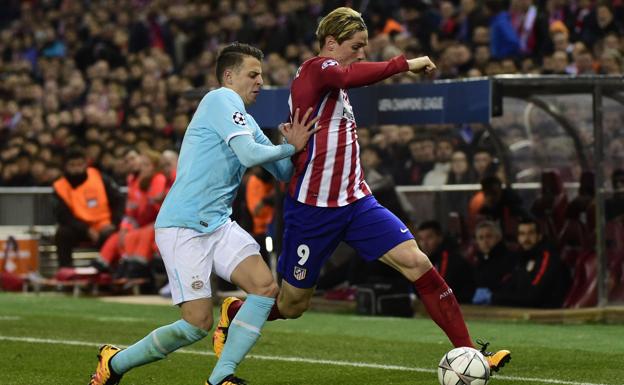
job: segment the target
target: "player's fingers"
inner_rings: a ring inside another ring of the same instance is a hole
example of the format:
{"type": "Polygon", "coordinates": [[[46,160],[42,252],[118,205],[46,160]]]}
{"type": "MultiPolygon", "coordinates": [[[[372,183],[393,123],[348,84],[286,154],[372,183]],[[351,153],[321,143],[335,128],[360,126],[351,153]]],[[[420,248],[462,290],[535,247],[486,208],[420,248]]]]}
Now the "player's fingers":
{"type": "Polygon", "coordinates": [[[310,115],[313,111],[313,108],[311,107],[309,107],[304,116],[301,122],[301,123],[305,123],[307,122],[310,115]]]}
{"type": "Polygon", "coordinates": [[[316,116],[306,124],[305,128],[308,130],[310,130],[311,127],[319,121],[320,117],[321,116],[316,116]]]}
{"type": "Polygon", "coordinates": [[[308,131],[310,134],[311,135],[315,133],[321,129],[322,128],[321,125],[317,125],[319,126],[313,127],[310,129],[308,129],[308,131]]]}
{"type": "Polygon", "coordinates": [[[299,124],[299,108],[296,108],[292,123],[295,124],[299,124]]]}

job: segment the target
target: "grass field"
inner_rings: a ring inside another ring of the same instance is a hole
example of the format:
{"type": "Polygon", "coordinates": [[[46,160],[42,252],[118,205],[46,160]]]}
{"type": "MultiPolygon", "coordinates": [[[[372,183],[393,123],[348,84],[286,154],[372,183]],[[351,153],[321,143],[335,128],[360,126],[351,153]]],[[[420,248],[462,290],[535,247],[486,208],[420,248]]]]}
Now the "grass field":
{"type": "MultiPolygon", "coordinates": [[[[246,379],[253,385],[290,385],[319,384],[362,385],[385,384],[408,385],[437,385],[435,369],[439,360],[451,347],[446,338],[430,320],[363,317],[310,312],[297,320],[269,322],[259,342],[241,366],[238,375],[246,379]]],[[[104,342],[127,346],[153,329],[178,319],[178,310],[172,306],[129,305],[51,295],[38,296],[0,293],[0,385],[17,385],[86,384],[96,362],[97,347],[104,342]]],[[[512,349],[513,361],[489,382],[504,385],[521,384],[624,385],[624,326],[594,324],[584,325],[542,325],[523,323],[486,322],[469,322],[473,338],[489,339],[493,347],[512,349]]],[[[202,385],[215,361],[208,338],[169,356],[165,360],[133,370],[123,378],[121,385],[157,384],[162,385],[202,385]]]]}

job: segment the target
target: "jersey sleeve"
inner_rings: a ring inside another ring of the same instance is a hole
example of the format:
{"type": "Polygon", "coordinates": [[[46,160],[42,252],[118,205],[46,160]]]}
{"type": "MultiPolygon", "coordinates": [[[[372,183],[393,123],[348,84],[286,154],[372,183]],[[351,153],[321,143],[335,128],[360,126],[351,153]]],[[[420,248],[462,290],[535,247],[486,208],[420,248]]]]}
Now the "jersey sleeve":
{"type": "Polygon", "coordinates": [[[232,92],[221,92],[216,93],[206,100],[204,119],[208,120],[209,126],[213,128],[222,140],[229,144],[229,141],[236,136],[245,135],[253,135],[254,129],[246,117],[246,112],[242,100],[232,92]]]}
{"type": "Polygon", "coordinates": [[[385,79],[391,76],[408,70],[408,65],[405,57],[401,55],[384,62],[357,62],[345,67],[339,65],[336,60],[328,58],[320,58],[314,62],[310,63],[309,70],[313,71],[314,77],[322,88],[336,88],[345,89],[369,85],[385,79]]]}
{"type": "MultiPolygon", "coordinates": [[[[263,163],[262,166],[264,168],[268,171],[277,179],[281,181],[288,181],[292,176],[294,169],[292,162],[289,156],[272,162],[263,163]]],[[[268,145],[272,145],[272,143],[268,137],[260,130],[257,130],[255,134],[255,139],[257,143],[268,145]]]]}

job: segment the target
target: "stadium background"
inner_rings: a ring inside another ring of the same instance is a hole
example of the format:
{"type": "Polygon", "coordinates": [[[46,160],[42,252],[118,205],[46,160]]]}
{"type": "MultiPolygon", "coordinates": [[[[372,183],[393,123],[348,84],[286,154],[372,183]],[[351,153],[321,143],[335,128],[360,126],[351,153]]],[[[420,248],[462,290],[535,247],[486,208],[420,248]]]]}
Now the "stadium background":
{"type": "MultiPolygon", "coordinates": [[[[0,225],[13,226],[54,225],[47,203],[51,183],[62,174],[62,155],[72,146],[84,147],[91,164],[124,185],[130,164],[123,158],[130,149],[179,150],[183,134],[198,101],[192,91],[217,87],[213,64],[219,47],[230,41],[251,43],[265,51],[264,78],[266,87],[287,87],[298,66],[318,50],[313,34],[318,18],[337,6],[348,5],[363,12],[369,28],[368,60],[384,60],[404,52],[408,56],[431,55],[438,67],[435,79],[458,79],[512,74],[579,76],[606,75],[621,79],[624,63],[624,8],[622,1],[465,1],[195,1],[4,1],[0,6],[0,187],[0,225]],[[491,26],[490,13],[508,10],[510,24],[491,26]],[[495,28],[515,32],[517,44],[501,44],[495,28]]],[[[605,282],[608,302],[624,301],[622,197],[611,193],[622,186],[612,177],[624,162],[624,116],[621,93],[605,96],[602,111],[603,148],[596,148],[592,95],[579,93],[543,95],[540,100],[505,95],[503,114],[487,123],[359,126],[358,133],[368,170],[380,183],[379,195],[398,191],[397,200],[389,199],[416,227],[421,221],[436,219],[459,244],[468,261],[474,251],[473,234],[476,218],[469,206],[483,176],[495,175],[506,184],[514,183],[524,210],[543,220],[550,241],[559,248],[572,271],[584,266],[585,291],[594,293],[577,306],[597,305],[595,235],[595,176],[599,168],[604,181],[599,190],[607,200],[604,261],[610,277],[605,282]],[[587,254],[582,264],[576,258],[587,254]]],[[[399,74],[385,82],[389,84],[415,84],[422,79],[399,74]]],[[[513,245],[513,221],[508,236],[513,245]]]]}

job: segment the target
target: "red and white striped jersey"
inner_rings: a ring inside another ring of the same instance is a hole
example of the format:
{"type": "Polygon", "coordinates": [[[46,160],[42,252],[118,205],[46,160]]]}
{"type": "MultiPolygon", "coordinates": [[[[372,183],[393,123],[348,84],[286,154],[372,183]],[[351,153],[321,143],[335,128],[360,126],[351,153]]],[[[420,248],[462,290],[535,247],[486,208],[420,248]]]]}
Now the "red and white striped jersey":
{"type": "Polygon", "coordinates": [[[321,116],[316,125],[322,128],[310,138],[306,148],[292,157],[295,170],[289,185],[289,194],[298,201],[310,205],[324,207],[338,207],[347,205],[372,193],[366,183],[360,161],[354,113],[347,94],[346,89],[372,84],[408,69],[408,65],[404,56],[398,56],[386,62],[358,62],[346,67],[341,66],[333,59],[325,57],[314,57],[301,65],[292,83],[289,103],[292,117],[298,107],[302,116],[308,108],[313,107],[315,112],[312,116],[321,116]]]}

